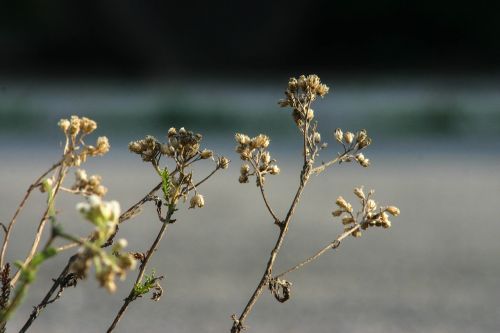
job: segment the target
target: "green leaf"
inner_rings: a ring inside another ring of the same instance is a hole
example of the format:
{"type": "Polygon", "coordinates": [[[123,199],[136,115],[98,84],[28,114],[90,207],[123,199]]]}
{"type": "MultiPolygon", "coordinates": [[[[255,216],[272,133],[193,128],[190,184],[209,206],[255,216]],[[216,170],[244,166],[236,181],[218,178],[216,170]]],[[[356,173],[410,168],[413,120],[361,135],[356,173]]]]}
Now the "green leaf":
{"type": "Polygon", "coordinates": [[[168,200],[170,187],[171,183],[170,182],[170,176],[167,168],[163,168],[165,169],[161,172],[162,184],[162,189],[164,196],[165,200],[168,200]]]}

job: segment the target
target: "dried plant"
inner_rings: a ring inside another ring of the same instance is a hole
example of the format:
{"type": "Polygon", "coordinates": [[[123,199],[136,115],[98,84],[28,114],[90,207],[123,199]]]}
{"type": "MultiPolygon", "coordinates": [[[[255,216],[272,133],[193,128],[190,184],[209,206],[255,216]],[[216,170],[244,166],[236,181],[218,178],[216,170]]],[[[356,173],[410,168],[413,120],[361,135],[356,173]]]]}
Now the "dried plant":
{"type": "MultiPolygon", "coordinates": [[[[122,213],[119,202],[105,200],[107,188],[98,174],[90,175],[82,167],[88,158],[105,155],[110,149],[108,138],[98,137],[95,145],[88,145],[84,139],[97,129],[96,121],[83,117],[74,116],[59,121],[58,125],[66,137],[61,158],[30,185],[8,224],[0,224],[5,234],[0,253],[0,332],[5,332],[7,322],[19,307],[36,278],[39,267],[52,257],[64,251],[76,249],[42,300],[35,307],[19,332],[26,332],[46,307],[60,299],[67,288],[74,287],[92,271],[100,286],[112,293],[117,291],[116,279],[124,279],[137,267],[137,277],[107,330],[113,332],[131,303],[147,295],[157,302],[165,292],[160,283],[164,277],[148,266],[169,226],[177,220],[176,212],[181,204],[186,204],[190,210],[205,207],[205,198],[199,191],[200,187],[218,171],[227,168],[230,161],[208,149],[202,149],[202,135],[183,129],[169,128],[165,143],[151,136],[129,143],[129,150],[151,166],[159,179],[158,183],[136,203],[122,213]],[[7,262],[6,257],[13,231],[19,216],[36,188],[46,196],[46,204],[37,226],[33,240],[24,259],[13,263],[7,262]],[[144,205],[152,201],[159,221],[159,227],[150,244],[145,250],[127,251],[127,241],[122,238],[116,240],[121,224],[139,215],[144,205]],[[92,232],[85,237],[67,233],[58,218],[55,199],[62,193],[81,196],[84,200],[75,207],[81,218],[92,225],[92,232]],[[193,167],[197,162],[213,162],[213,170],[200,179],[193,173],[193,167]],[[75,176],[72,186],[64,186],[67,174],[73,169],[75,176]],[[50,228],[46,243],[40,244],[48,224],[50,228]]],[[[389,216],[397,216],[401,213],[396,206],[379,206],[373,198],[374,191],[364,192],[363,187],[354,188],[354,194],[360,204],[358,211],[342,197],[336,198],[333,216],[340,219],[344,229],[339,236],[316,253],[279,274],[272,271],[305,187],[312,176],[318,175],[333,165],[352,162],[368,168],[370,160],[361,152],[372,143],[366,130],[352,132],[336,129],[332,135],[341,146],[341,151],[330,160],[318,163],[318,155],[328,147],[319,133],[312,105],[318,97],[324,97],[330,89],[315,75],[290,79],[285,96],[278,104],[292,109],[292,117],[302,137],[303,161],[297,189],[289,208],[282,216],[270,206],[265,189],[267,177],[279,175],[281,170],[269,149],[271,139],[262,133],[254,137],[238,133],[234,136],[237,143],[236,151],[243,162],[240,170],[239,183],[248,183],[253,176],[260,191],[265,207],[278,229],[278,238],[268,259],[263,275],[240,316],[233,315],[232,333],[238,333],[245,329],[246,320],[266,287],[279,302],[286,302],[291,296],[292,283],[286,279],[288,274],[315,260],[328,251],[337,248],[347,236],[360,237],[362,232],[371,227],[390,228],[389,216]]]]}
{"type": "Polygon", "coordinates": [[[163,290],[159,283],[163,276],[156,276],[154,269],[150,275],[146,274],[147,265],[156,250],[169,225],[176,221],[173,217],[179,202],[186,202],[190,195],[189,208],[202,208],[205,204],[204,198],[199,192],[199,187],[219,170],[228,168],[229,162],[227,158],[215,155],[211,150],[200,148],[202,136],[186,130],[182,128],[178,131],[172,127],[168,132],[166,143],[161,143],[150,135],[142,140],[131,142],[129,146],[130,151],[139,154],[145,162],[150,163],[161,180],[156,186],[139,201],[121,215],[119,202],[102,200],[107,191],[99,175],[88,176],[86,170],[79,168],[90,157],[103,155],[109,151],[110,147],[107,137],[99,137],[95,146],[85,144],[84,138],[98,127],[96,122],[84,117],[73,116],[69,119],[62,119],[58,124],[66,138],[62,158],[39,177],[30,186],[7,227],[2,224],[5,234],[0,260],[0,275],[2,292],[0,294],[0,331],[5,332],[7,322],[20,305],[30,286],[35,280],[38,269],[46,260],[63,251],[78,247],[77,253],[72,256],[41,302],[37,305],[20,331],[25,332],[29,329],[44,308],[58,300],[66,288],[77,286],[78,280],[87,277],[92,266],[98,283],[109,292],[116,292],[116,278],[124,279],[129,271],[133,270],[139,261],[139,269],[134,285],[108,330],[112,332],[131,302],[149,293],[154,301],[158,301],[163,294],[163,290]],[[19,270],[11,276],[11,266],[8,262],[4,264],[11,234],[18,217],[33,191],[37,188],[47,195],[47,205],[41,219],[31,248],[25,259],[15,263],[19,270]],[[123,239],[115,240],[120,224],[138,215],[146,202],[153,202],[161,225],[160,229],[150,247],[144,252],[126,252],[127,241],[123,239]],[[77,205],[77,211],[95,227],[92,233],[86,237],[80,237],[66,233],[61,224],[57,222],[56,197],[61,191],[84,197],[85,201],[77,205]],[[195,163],[210,160],[214,162],[214,170],[199,181],[195,181],[192,168],[195,163]],[[51,226],[49,238],[41,250],[38,250],[41,237],[48,220],[51,226]],[[72,186],[64,188],[63,183],[70,168],[77,168],[75,172],[75,180],[72,186]],[[161,157],[167,157],[173,164],[160,167],[161,157]],[[68,242],[58,247],[53,245],[57,238],[68,242]],[[162,214],[162,208],[166,206],[166,215],[162,214]],[[154,195],[161,190],[162,196],[154,195]],[[112,245],[110,251],[105,250],[112,245]]]}
{"type": "Polygon", "coordinates": [[[378,207],[372,197],[374,192],[370,191],[366,196],[361,186],[353,191],[361,203],[361,209],[355,213],[351,204],[341,197],[336,200],[337,209],[333,213],[333,217],[341,217],[341,221],[344,226],[344,231],[332,242],[328,244],[315,254],[281,273],[273,274],[273,268],[286,236],[292,219],[305,187],[311,176],[319,174],[331,166],[347,162],[357,162],[363,167],[368,167],[370,162],[361,151],[370,145],[372,140],[364,129],[356,133],[348,132],[343,133],[342,129],[335,129],[334,138],[342,147],[342,151],[329,161],[318,164],[317,160],[320,151],[326,148],[327,144],[323,142],[311,106],[318,97],[324,97],[330,89],[316,75],[302,76],[290,79],[285,94],[286,98],[278,103],[283,107],[290,107],[292,111],[292,117],[303,138],[303,163],[299,178],[298,188],[292,200],[290,207],[283,218],[279,218],[278,214],[272,209],[266,196],[265,187],[266,175],[278,175],[280,170],[269,151],[270,140],[268,136],[261,134],[252,138],[244,134],[236,133],[235,138],[237,144],[236,151],[244,162],[240,170],[239,183],[248,183],[251,176],[255,176],[256,184],[259,188],[266,208],[279,230],[278,238],[268,260],[263,274],[254,292],[240,315],[232,314],[233,323],[231,333],[238,333],[246,329],[245,322],[264,290],[268,288],[274,297],[280,302],[286,302],[290,297],[292,284],[284,278],[290,273],[317,259],[323,254],[329,250],[337,248],[344,239],[350,235],[357,237],[361,237],[361,231],[373,226],[387,228],[391,226],[388,214],[395,216],[399,215],[399,210],[396,206],[378,207]]]}

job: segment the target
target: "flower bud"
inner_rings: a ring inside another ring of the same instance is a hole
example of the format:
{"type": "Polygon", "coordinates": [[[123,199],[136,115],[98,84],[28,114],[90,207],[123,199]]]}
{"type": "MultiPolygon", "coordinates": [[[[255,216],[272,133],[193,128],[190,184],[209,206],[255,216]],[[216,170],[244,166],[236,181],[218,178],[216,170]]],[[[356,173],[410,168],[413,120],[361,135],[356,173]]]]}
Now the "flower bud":
{"type": "Polygon", "coordinates": [[[250,138],[247,135],[239,133],[236,133],[235,136],[235,140],[241,145],[245,145],[249,143],[250,142],[250,138]]]}
{"type": "Polygon", "coordinates": [[[273,175],[278,175],[280,173],[280,169],[277,165],[273,165],[269,170],[270,174],[273,175]]]}
{"type": "Polygon", "coordinates": [[[344,139],[347,144],[351,144],[352,143],[354,138],[354,134],[351,132],[346,132],[344,135],[344,139]]]}
{"type": "Polygon", "coordinates": [[[223,157],[220,157],[218,162],[218,166],[223,169],[227,169],[229,165],[230,161],[226,157],[222,156],[223,157]]]}
{"type": "Polygon", "coordinates": [[[398,216],[400,213],[400,209],[398,207],[394,206],[390,206],[385,209],[385,211],[386,211],[392,215],[394,216],[398,216]]]}
{"type": "Polygon", "coordinates": [[[177,134],[177,132],[176,128],[172,127],[168,130],[167,137],[169,138],[177,134]]]}
{"type": "Polygon", "coordinates": [[[334,133],[334,136],[337,141],[341,143],[342,141],[343,135],[343,131],[339,128],[337,128],[334,133]]]}
{"type": "Polygon", "coordinates": [[[267,152],[264,152],[261,156],[261,160],[263,164],[267,166],[270,163],[271,159],[270,153],[266,151],[267,152]]]}
{"type": "Polygon", "coordinates": [[[190,203],[190,207],[188,208],[193,208],[197,207],[200,208],[204,206],[204,197],[200,194],[196,194],[191,198],[190,203]]]}
{"type": "Polygon", "coordinates": [[[344,211],[345,210],[336,210],[332,212],[332,215],[335,217],[337,217],[341,215],[344,211]]]}
{"type": "Polygon", "coordinates": [[[64,133],[66,133],[70,126],[70,121],[66,119],[61,119],[58,123],[58,125],[64,133]]]}
{"type": "Polygon", "coordinates": [[[200,157],[203,159],[207,159],[212,157],[213,156],[213,152],[211,150],[205,149],[200,153],[200,157]]]}
{"type": "Polygon", "coordinates": [[[315,143],[317,144],[321,142],[321,137],[320,133],[316,132],[315,134],[314,132],[314,138],[313,138],[315,143]]]}
{"type": "Polygon", "coordinates": [[[357,188],[354,189],[354,194],[360,199],[365,199],[365,195],[363,191],[363,188],[361,187],[357,188]]]}
{"type": "Polygon", "coordinates": [[[371,199],[367,201],[366,206],[368,210],[368,211],[372,211],[376,210],[377,206],[374,200],[371,199]]]}
{"type": "Polygon", "coordinates": [[[342,224],[345,225],[347,225],[355,222],[353,218],[351,217],[344,217],[342,220],[342,224]]]}

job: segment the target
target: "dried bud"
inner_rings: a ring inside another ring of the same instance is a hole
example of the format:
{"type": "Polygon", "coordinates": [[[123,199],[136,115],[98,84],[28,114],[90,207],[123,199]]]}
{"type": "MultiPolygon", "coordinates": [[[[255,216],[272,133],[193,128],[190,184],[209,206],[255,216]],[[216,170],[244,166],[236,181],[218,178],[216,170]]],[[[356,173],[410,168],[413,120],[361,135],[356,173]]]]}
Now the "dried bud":
{"type": "Polygon", "coordinates": [[[357,138],[356,138],[358,143],[359,143],[363,141],[367,138],[367,131],[364,129],[362,130],[357,133],[357,138]]]}
{"type": "Polygon", "coordinates": [[[334,133],[334,136],[337,141],[341,143],[342,141],[343,135],[343,131],[339,128],[337,128],[334,133]]]}
{"type": "Polygon", "coordinates": [[[368,210],[368,211],[372,211],[376,210],[377,206],[374,200],[371,199],[367,201],[366,206],[368,210]]]}
{"type": "Polygon", "coordinates": [[[102,136],[97,139],[95,155],[102,155],[106,154],[109,150],[110,149],[110,145],[107,137],[103,136],[102,136]]]}
{"type": "Polygon", "coordinates": [[[352,212],[352,208],[351,204],[350,204],[341,196],[339,196],[336,201],[336,203],[339,207],[344,209],[349,212],[352,212]]]}
{"type": "Polygon", "coordinates": [[[288,84],[288,88],[292,93],[297,91],[298,87],[298,82],[296,78],[290,78],[288,84]]]}
{"type": "Polygon", "coordinates": [[[271,160],[271,158],[270,153],[266,151],[267,152],[264,152],[261,156],[261,161],[264,165],[268,166],[271,160]]]}
{"type": "Polygon", "coordinates": [[[370,145],[372,141],[371,138],[366,138],[366,139],[358,143],[358,145],[359,149],[362,149],[370,145]]]}
{"type": "Polygon", "coordinates": [[[219,158],[218,163],[218,167],[222,168],[223,169],[227,169],[229,165],[230,162],[229,159],[223,156],[219,158]]]}
{"type": "Polygon", "coordinates": [[[366,168],[367,167],[370,165],[370,160],[367,158],[364,159],[364,160],[360,162],[361,165],[366,168]]]}
{"type": "Polygon", "coordinates": [[[278,175],[280,173],[280,169],[277,165],[273,165],[269,170],[270,174],[273,175],[278,175]]]}
{"type": "Polygon", "coordinates": [[[390,206],[385,209],[385,211],[386,211],[392,215],[394,216],[398,216],[400,213],[400,209],[398,207],[394,206],[390,206]]]}
{"type": "Polygon", "coordinates": [[[249,179],[247,175],[240,175],[239,180],[240,183],[248,183],[249,181],[249,179]]]}
{"type": "Polygon", "coordinates": [[[183,127],[182,126],[179,130],[179,135],[186,135],[187,133],[186,129],[183,127]]]}
{"type": "Polygon", "coordinates": [[[336,210],[332,212],[332,215],[335,217],[339,217],[343,212],[344,214],[344,210],[336,210]]]}
{"type": "Polygon", "coordinates": [[[142,151],[142,145],[137,141],[133,141],[129,143],[128,147],[130,151],[135,153],[140,154],[142,151]]]}
{"type": "Polygon", "coordinates": [[[351,144],[353,142],[354,138],[354,134],[351,132],[346,132],[344,135],[344,139],[347,144],[351,144]]]}
{"type": "Polygon", "coordinates": [[[386,221],[382,223],[382,227],[386,229],[391,227],[392,224],[391,221],[387,220],[389,221],[386,221]]]}
{"type": "Polygon", "coordinates": [[[200,153],[200,157],[203,159],[207,159],[212,157],[213,156],[213,152],[211,150],[205,149],[200,153]]]}
{"type": "Polygon", "coordinates": [[[345,225],[347,225],[355,222],[353,218],[351,217],[344,217],[342,220],[342,224],[345,225]]]}
{"type": "Polygon", "coordinates": [[[307,84],[313,93],[314,93],[320,84],[320,79],[317,75],[313,74],[307,77],[307,84]]]}
{"type": "Polygon", "coordinates": [[[358,187],[360,188],[355,188],[354,190],[354,194],[360,199],[365,199],[365,195],[362,187],[358,187]]]}
{"type": "Polygon", "coordinates": [[[247,135],[239,133],[236,133],[235,136],[235,140],[241,145],[245,145],[249,143],[250,143],[250,139],[247,135]]]}
{"type": "Polygon", "coordinates": [[[190,203],[190,207],[188,208],[193,208],[197,207],[200,208],[204,206],[204,197],[200,194],[196,194],[191,198],[190,203]]]}
{"type": "Polygon", "coordinates": [[[269,137],[263,134],[259,134],[259,135],[253,138],[250,143],[252,147],[259,148],[266,148],[269,146],[270,142],[270,141],[269,137]]]}
{"type": "Polygon", "coordinates": [[[80,130],[80,118],[76,116],[72,115],[70,119],[70,124],[69,131],[72,137],[76,137],[80,130]]]}
{"type": "Polygon", "coordinates": [[[324,84],[320,84],[316,89],[316,94],[322,97],[328,93],[329,92],[329,88],[328,86],[324,84]]]}
{"type": "Polygon", "coordinates": [[[358,162],[360,163],[365,160],[365,156],[362,153],[358,153],[355,157],[358,162]]]}
{"type": "Polygon", "coordinates": [[[58,125],[64,133],[66,133],[70,126],[70,121],[66,119],[61,119],[58,123],[58,125]]]}
{"type": "Polygon", "coordinates": [[[81,118],[80,127],[81,131],[86,135],[92,133],[97,127],[97,126],[96,122],[88,118],[84,117],[81,118]]]}
{"type": "Polygon", "coordinates": [[[321,142],[321,137],[320,133],[316,132],[314,134],[314,138],[313,138],[315,143],[317,144],[321,142]]]}
{"type": "Polygon", "coordinates": [[[243,164],[240,169],[240,173],[243,175],[247,175],[248,174],[250,170],[250,166],[247,164],[243,164]]]}
{"type": "Polygon", "coordinates": [[[168,130],[167,137],[169,138],[174,136],[178,133],[177,132],[176,128],[172,127],[168,130]]]}

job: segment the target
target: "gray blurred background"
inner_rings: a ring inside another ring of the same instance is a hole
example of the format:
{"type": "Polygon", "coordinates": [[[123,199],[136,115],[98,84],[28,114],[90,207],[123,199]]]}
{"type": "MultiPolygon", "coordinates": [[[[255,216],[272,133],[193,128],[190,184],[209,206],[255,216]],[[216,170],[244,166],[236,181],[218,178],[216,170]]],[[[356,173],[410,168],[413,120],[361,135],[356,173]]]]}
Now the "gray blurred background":
{"type": "MultiPolygon", "coordinates": [[[[499,3],[488,1],[422,1],[410,4],[398,1],[309,2],[304,1],[194,4],[163,1],[59,1],[5,1],[0,4],[0,222],[9,221],[27,186],[60,156],[62,137],[55,123],[73,114],[94,118],[100,124],[95,136],[107,135],[113,148],[105,157],[89,161],[85,167],[89,174],[100,173],[109,189],[107,198],[119,200],[125,210],[159,182],[152,169],[127,151],[127,142],[151,134],[163,139],[170,126],[183,126],[204,134],[204,145],[234,160],[229,170],[217,175],[200,190],[206,197],[206,208],[196,210],[181,209],[151,266],[165,276],[166,295],[157,303],[144,299],[133,302],[117,332],[229,332],[231,313],[240,313],[258,282],[277,235],[254,184],[239,185],[237,181],[240,161],[234,152],[234,131],[271,135],[271,150],[283,173],[268,180],[270,202],[282,216],[295,193],[300,167],[300,139],[288,110],[277,107],[289,77],[316,72],[332,91],[314,106],[323,139],[331,144],[321,157],[327,159],[338,151],[332,135],[336,127],[354,131],[365,127],[374,141],[366,153],[373,163],[369,169],[347,164],[330,170],[310,183],[277,263],[276,272],[285,269],[329,243],[343,228],[330,217],[338,194],[354,201],[352,187],[376,188],[376,199],[382,204],[396,204],[402,212],[389,230],[368,230],[361,239],[348,239],[340,248],[287,278],[293,283],[292,300],[280,305],[266,292],[247,321],[250,332],[344,332],[348,333],[409,332],[498,332],[500,321],[499,203],[500,121],[500,36],[499,3]]],[[[122,282],[116,294],[110,296],[91,279],[65,292],[62,299],[45,310],[32,327],[32,332],[104,332],[133,282],[122,282]]],[[[9,261],[24,257],[45,198],[36,194],[16,225],[9,261]]],[[[9,331],[17,331],[71,253],[63,254],[46,265],[25,303],[8,326],[9,331]]],[[[121,231],[133,249],[146,250],[160,226],[152,206],[139,217],[126,223],[121,231]]],[[[80,199],[66,195],[59,200],[60,220],[68,230],[84,235],[91,229],[73,210],[80,199]]],[[[197,169],[199,179],[210,170],[208,164],[197,169]]]]}

